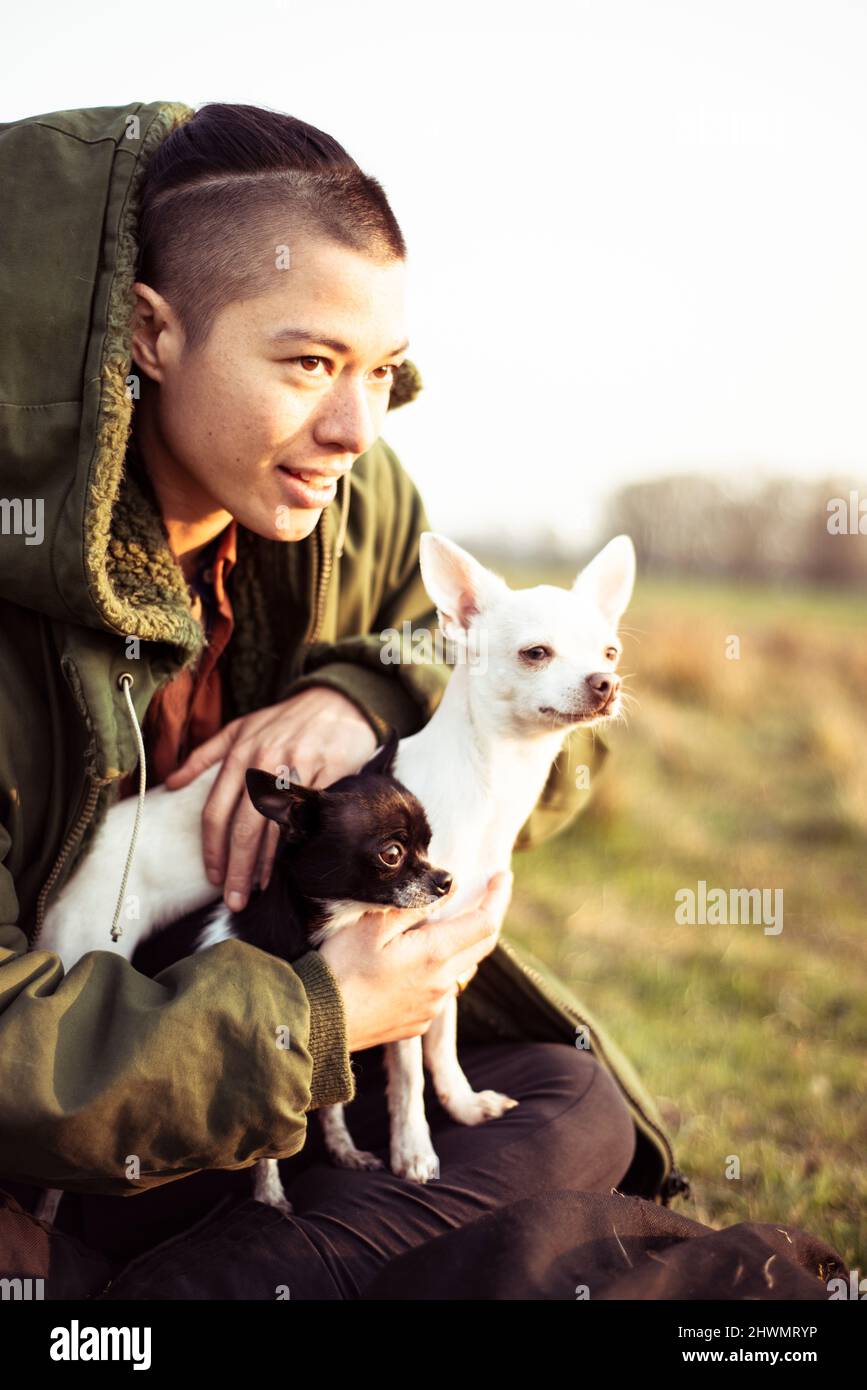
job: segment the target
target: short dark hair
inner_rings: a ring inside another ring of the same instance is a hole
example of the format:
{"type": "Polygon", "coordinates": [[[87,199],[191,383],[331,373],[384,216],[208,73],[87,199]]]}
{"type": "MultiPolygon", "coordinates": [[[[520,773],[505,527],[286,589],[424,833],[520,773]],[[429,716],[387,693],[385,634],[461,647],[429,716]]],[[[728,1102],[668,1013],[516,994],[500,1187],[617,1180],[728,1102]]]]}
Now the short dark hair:
{"type": "Polygon", "coordinates": [[[278,244],[290,244],[292,236],[317,234],[383,262],[406,258],[406,245],[380,182],[364,172],[333,137],[295,117],[249,104],[206,103],[162,140],[143,171],[138,210],[139,250],[136,278],[150,285],[172,305],[185,332],[187,350],[205,344],[217,313],[229,303],[262,295],[274,286],[278,244]]]}

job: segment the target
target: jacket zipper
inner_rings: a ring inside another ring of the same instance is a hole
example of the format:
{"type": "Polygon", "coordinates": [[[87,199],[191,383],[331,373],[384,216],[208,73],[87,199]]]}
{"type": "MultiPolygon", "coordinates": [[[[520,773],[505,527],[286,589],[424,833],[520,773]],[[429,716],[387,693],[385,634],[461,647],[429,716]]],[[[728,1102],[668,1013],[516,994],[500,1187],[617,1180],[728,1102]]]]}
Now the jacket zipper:
{"type": "MultiPolygon", "coordinates": [[[[326,512],[323,512],[320,524],[314,533],[314,544],[312,554],[311,577],[310,589],[311,611],[307,629],[302,640],[305,649],[309,648],[318,638],[323,620],[328,587],[333,566],[333,556],[324,534],[326,512]]],[[[303,671],[304,659],[303,654],[297,670],[303,671]]]]}
{"type": "Polygon", "coordinates": [[[650,1130],[658,1136],[668,1157],[670,1172],[664,1181],[663,1194],[671,1197],[680,1192],[689,1194],[689,1183],[677,1167],[671,1146],[665,1134],[646,1113],[641,1105],[623,1082],[589,1023],[581,1018],[572,1004],[558,995],[548,982],[529,966],[524,963],[501,937],[499,943],[513,963],[573,1019],[594,1038],[594,1049],[605,1063],[625,1097],[641,1117],[650,1130]]]}
{"type": "Polygon", "coordinates": [[[43,926],[47,903],[47,898],[71,852],[80,838],[93,816],[100,793],[101,783],[91,778],[84,806],[75,824],[67,836],[48,878],[40,891],[37,901],[35,928],[30,943],[30,950],[35,949],[43,926]]]}

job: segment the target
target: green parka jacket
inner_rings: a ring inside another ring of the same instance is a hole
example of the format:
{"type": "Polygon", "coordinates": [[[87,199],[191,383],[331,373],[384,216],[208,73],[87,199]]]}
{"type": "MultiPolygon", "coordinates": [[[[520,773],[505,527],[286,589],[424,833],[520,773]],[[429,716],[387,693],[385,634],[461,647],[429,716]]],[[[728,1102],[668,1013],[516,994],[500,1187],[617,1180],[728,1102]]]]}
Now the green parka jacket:
{"type": "MultiPolygon", "coordinates": [[[[136,256],[136,187],[149,154],[193,109],[173,102],[50,113],[0,125],[0,173],[5,195],[0,293],[0,961],[0,1177],[84,1192],[128,1195],[206,1168],[240,1169],[261,1157],[289,1157],[304,1146],[308,1111],[355,1095],[341,999],[334,977],[315,950],[291,966],[241,941],[225,941],[147,979],[115,952],[91,951],[69,971],[37,942],[46,907],[88,849],[122,777],[138,765],[136,736],[119,678],[126,671],[139,724],[155,691],[198,657],[205,640],[155,502],[124,466],[134,407],[129,327],[136,256]],[[289,1026],[290,1050],[275,1046],[274,1020],[289,1026]],[[138,1156],[141,1177],[127,1178],[127,1156],[138,1156]]],[[[389,723],[405,736],[421,727],[434,710],[448,672],[433,663],[382,664],[380,632],[407,622],[432,629],[435,619],[417,571],[418,537],[427,524],[420,496],[390,448],[381,440],[355,463],[350,481],[306,541],[286,545],[238,528],[238,560],[230,580],[236,627],[225,656],[227,720],[316,684],[341,690],[381,734],[389,723]]],[[[653,1099],[609,1037],[563,985],[504,935],[459,1001],[459,1038],[575,1041],[583,1023],[594,1055],[615,1075],[634,1118],[638,1148],[622,1189],[666,1203],[683,1185],[653,1099]]],[[[521,837],[524,846],[568,823],[579,807],[567,780],[555,772],[521,837]]],[[[421,390],[416,368],[406,363],[393,387],[389,408],[404,404],[421,390]]],[[[579,750],[579,761],[594,764],[599,744],[579,750]]]]}

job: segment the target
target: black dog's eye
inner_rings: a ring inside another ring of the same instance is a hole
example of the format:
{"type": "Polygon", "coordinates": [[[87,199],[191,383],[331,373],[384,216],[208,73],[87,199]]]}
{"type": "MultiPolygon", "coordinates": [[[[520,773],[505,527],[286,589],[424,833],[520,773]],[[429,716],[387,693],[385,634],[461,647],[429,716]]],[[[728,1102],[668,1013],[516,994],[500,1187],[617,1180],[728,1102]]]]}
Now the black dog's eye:
{"type": "Polygon", "coordinates": [[[549,659],[553,654],[550,648],[544,645],[536,645],[520,651],[520,656],[529,662],[536,663],[549,659]]]}
{"type": "Polygon", "coordinates": [[[379,859],[389,867],[394,867],[400,863],[405,853],[404,847],[395,841],[388,844],[379,851],[379,859]]]}

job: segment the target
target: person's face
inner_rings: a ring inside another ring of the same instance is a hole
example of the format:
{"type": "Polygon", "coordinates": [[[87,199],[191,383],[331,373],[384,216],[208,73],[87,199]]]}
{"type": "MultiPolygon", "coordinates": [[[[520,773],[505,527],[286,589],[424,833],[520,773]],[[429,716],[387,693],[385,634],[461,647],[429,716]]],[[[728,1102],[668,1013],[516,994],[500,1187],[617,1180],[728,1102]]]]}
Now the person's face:
{"type": "Polygon", "coordinates": [[[355,459],[373,445],[380,433],[396,371],[406,354],[404,315],[405,262],[380,263],[324,239],[307,237],[293,243],[290,268],[274,271],[275,289],[263,297],[232,303],[217,315],[204,347],[183,357],[184,334],[170,304],[146,285],[136,283],[141,322],[133,337],[135,359],[159,389],[153,392],[156,439],[162,467],[171,471],[172,489],[189,518],[223,509],[254,533],[273,540],[297,540],[309,535],[355,459]]]}

